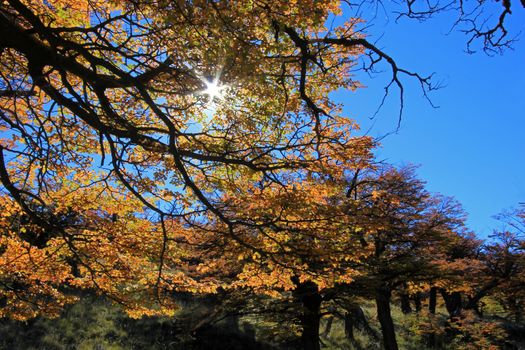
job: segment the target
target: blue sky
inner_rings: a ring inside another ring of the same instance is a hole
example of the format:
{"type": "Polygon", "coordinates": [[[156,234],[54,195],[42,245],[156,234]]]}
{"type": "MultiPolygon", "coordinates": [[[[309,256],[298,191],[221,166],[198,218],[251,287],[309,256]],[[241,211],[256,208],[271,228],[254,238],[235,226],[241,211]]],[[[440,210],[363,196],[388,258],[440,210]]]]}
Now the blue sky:
{"type": "MultiPolygon", "coordinates": [[[[449,13],[423,23],[411,20],[402,20],[396,24],[393,17],[388,21],[381,17],[368,31],[370,41],[374,41],[382,35],[376,45],[395,58],[400,66],[424,74],[435,72],[436,81],[440,81],[446,86],[431,94],[431,100],[440,107],[435,109],[425,100],[415,80],[405,79],[405,107],[399,131],[383,139],[381,148],[376,152],[378,159],[397,165],[412,163],[420,165],[418,173],[427,183],[428,190],[452,196],[460,201],[469,215],[468,224],[480,237],[485,237],[502,225],[491,216],[525,201],[525,106],[525,33],[520,34],[520,40],[514,44],[514,50],[507,50],[503,55],[490,57],[481,52],[471,55],[465,53],[466,36],[458,31],[448,34],[454,16],[449,13]]],[[[333,96],[343,104],[345,113],[360,122],[363,132],[373,125],[369,135],[380,136],[397,129],[399,102],[398,95],[395,91],[376,117],[371,119],[380,102],[385,84],[390,77],[388,67],[384,66],[384,71],[371,79],[366,76],[357,76],[367,87],[354,92],[338,92],[333,96]]],[[[525,21],[525,10],[518,8],[508,24],[515,34],[520,31],[520,21],[525,21]]]]}

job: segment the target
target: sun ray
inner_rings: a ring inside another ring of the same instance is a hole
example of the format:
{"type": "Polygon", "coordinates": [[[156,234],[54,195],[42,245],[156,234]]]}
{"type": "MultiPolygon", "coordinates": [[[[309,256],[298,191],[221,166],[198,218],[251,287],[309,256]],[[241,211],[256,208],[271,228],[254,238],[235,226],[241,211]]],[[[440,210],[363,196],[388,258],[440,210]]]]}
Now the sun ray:
{"type": "Polygon", "coordinates": [[[216,99],[220,99],[223,97],[223,93],[226,86],[220,84],[218,79],[216,78],[211,81],[207,80],[203,80],[206,86],[206,88],[203,92],[202,90],[202,94],[207,95],[210,102],[212,102],[216,99]]]}

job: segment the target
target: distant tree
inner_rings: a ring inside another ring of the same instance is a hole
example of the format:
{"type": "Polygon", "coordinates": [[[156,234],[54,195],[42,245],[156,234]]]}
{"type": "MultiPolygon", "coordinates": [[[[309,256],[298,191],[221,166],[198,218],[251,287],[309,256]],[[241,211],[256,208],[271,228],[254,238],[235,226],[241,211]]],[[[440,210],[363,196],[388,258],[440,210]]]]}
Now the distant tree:
{"type": "Polygon", "coordinates": [[[486,276],[480,282],[475,294],[468,298],[467,308],[475,309],[479,314],[479,303],[483,297],[491,295],[496,297],[511,317],[518,323],[522,321],[522,316],[525,310],[525,241],[521,239],[514,233],[508,232],[497,232],[492,237],[494,241],[486,246],[483,253],[483,260],[485,267],[486,276]]]}
{"type": "Polygon", "coordinates": [[[384,349],[398,349],[395,328],[391,314],[392,292],[400,289],[404,294],[408,284],[429,284],[441,276],[444,249],[454,241],[463,228],[464,213],[456,202],[448,198],[432,195],[424,189],[424,183],[416,178],[413,167],[400,168],[402,169],[388,168],[381,171],[375,176],[364,177],[356,184],[355,197],[360,203],[350,215],[359,217],[357,226],[363,246],[371,247],[372,252],[364,261],[362,266],[363,272],[355,282],[362,293],[374,296],[383,335],[384,349]]]}

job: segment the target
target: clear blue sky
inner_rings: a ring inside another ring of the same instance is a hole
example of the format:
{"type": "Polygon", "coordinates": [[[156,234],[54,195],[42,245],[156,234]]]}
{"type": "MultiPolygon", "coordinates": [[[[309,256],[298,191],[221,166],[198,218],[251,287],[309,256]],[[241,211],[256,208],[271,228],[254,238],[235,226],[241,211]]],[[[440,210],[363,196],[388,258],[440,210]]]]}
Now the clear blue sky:
{"type": "MultiPolygon", "coordinates": [[[[432,101],[440,108],[433,109],[422,95],[415,80],[404,79],[406,89],[405,108],[399,131],[383,139],[381,148],[376,152],[378,159],[397,165],[412,163],[420,165],[418,173],[427,183],[428,190],[452,196],[459,200],[469,214],[468,224],[481,238],[489,235],[493,229],[501,226],[492,216],[525,200],[525,27],[519,21],[525,21],[525,9],[518,8],[509,24],[516,34],[523,29],[519,42],[514,43],[514,51],[508,50],[501,56],[489,57],[481,52],[471,55],[464,52],[466,37],[457,31],[448,34],[453,18],[449,13],[424,23],[411,20],[402,20],[396,24],[392,17],[387,24],[383,17],[369,31],[369,40],[374,41],[382,35],[376,45],[396,59],[400,66],[423,74],[436,73],[436,79],[443,82],[446,86],[431,94],[432,101]]],[[[368,87],[354,92],[338,92],[333,96],[345,105],[344,112],[359,122],[364,132],[372,125],[370,136],[380,136],[396,130],[399,103],[397,91],[393,93],[379,114],[373,120],[369,119],[377,108],[390,73],[384,65],[384,71],[372,79],[359,75],[359,79],[368,87]]]]}

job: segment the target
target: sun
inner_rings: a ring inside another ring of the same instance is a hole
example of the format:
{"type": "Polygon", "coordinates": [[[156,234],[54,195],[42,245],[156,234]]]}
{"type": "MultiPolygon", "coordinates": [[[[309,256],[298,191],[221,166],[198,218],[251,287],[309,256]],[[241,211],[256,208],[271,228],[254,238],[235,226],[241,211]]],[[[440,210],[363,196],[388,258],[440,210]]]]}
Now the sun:
{"type": "Polygon", "coordinates": [[[206,79],[202,79],[206,86],[206,89],[201,92],[203,95],[207,95],[209,100],[209,102],[212,102],[216,99],[221,99],[224,95],[224,91],[227,86],[225,85],[221,85],[218,79],[216,78],[210,81],[206,79]]]}

